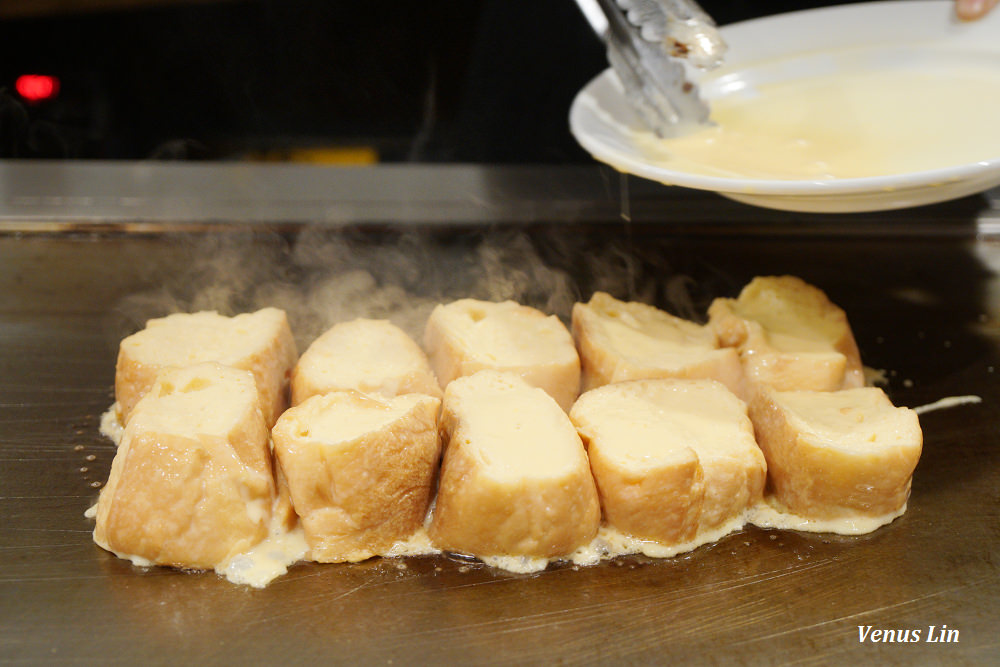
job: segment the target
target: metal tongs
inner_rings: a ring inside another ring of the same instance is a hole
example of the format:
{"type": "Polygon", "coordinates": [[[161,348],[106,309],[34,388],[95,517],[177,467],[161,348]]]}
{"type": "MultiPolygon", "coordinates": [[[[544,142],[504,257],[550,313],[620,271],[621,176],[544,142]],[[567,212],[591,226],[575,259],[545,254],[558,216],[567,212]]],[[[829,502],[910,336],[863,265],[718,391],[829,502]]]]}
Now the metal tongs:
{"type": "Polygon", "coordinates": [[[690,133],[708,120],[710,107],[700,97],[697,86],[687,78],[683,60],[700,69],[711,69],[721,64],[726,48],[713,19],[693,0],[576,0],[594,30],[607,44],[608,60],[621,82],[628,101],[647,125],[662,138],[690,133]]]}

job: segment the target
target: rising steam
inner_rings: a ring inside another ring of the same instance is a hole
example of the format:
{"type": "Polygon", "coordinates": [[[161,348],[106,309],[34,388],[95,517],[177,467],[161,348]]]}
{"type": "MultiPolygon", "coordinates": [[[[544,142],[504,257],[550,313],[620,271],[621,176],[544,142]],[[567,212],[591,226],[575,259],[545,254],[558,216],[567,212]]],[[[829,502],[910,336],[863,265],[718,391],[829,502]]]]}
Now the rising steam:
{"type": "Polygon", "coordinates": [[[466,297],[494,301],[513,300],[559,316],[568,323],[573,303],[588,299],[594,290],[606,291],[619,298],[648,302],[665,301],[675,313],[696,320],[700,315],[689,294],[691,281],[683,276],[672,276],[662,264],[651,269],[622,243],[605,241],[597,249],[582,250],[563,235],[500,230],[443,233],[343,231],[320,226],[306,227],[290,238],[272,232],[228,233],[178,237],[174,250],[183,259],[180,271],[176,260],[148,266],[148,282],[160,285],[135,292],[117,305],[116,340],[143,327],[147,319],[172,313],[211,310],[230,315],[270,306],[286,310],[301,349],[335,323],[361,317],[390,320],[420,342],[429,312],[436,304],[466,297]]]}

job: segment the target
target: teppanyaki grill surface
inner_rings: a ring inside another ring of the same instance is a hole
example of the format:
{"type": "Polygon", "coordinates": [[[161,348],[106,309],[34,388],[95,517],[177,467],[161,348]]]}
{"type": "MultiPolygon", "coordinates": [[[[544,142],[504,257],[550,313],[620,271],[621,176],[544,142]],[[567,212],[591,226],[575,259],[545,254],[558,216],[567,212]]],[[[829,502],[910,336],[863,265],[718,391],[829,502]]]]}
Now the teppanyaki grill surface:
{"type": "Polygon", "coordinates": [[[10,664],[511,664],[985,664],[996,661],[1000,602],[998,494],[1000,487],[1000,323],[1000,240],[982,236],[907,237],[679,233],[668,228],[614,224],[432,229],[221,226],[209,232],[0,234],[0,661],[10,664]],[[734,295],[752,275],[793,273],[821,287],[848,312],[867,366],[885,371],[887,393],[897,405],[920,406],[948,396],[977,395],[983,402],[923,414],[925,445],[906,515],[868,536],[848,537],[749,528],[675,559],[623,557],[591,567],[556,565],[537,575],[514,575],[457,557],[382,559],[343,565],[298,564],[264,590],[235,586],[214,574],[138,568],[99,549],[91,540],[93,522],[83,516],[109,471],[115,447],[97,432],[101,414],[111,403],[117,341],[151,318],[173,310],[216,309],[233,312],[269,305],[287,307],[302,350],[332,319],[361,316],[393,317],[417,336],[428,304],[455,297],[512,298],[567,316],[572,302],[602,288],[622,298],[641,299],[685,316],[700,317],[714,296],[734,295]],[[919,643],[875,643],[860,636],[868,629],[920,629],[919,643]],[[945,625],[957,642],[935,642],[945,625]]]}

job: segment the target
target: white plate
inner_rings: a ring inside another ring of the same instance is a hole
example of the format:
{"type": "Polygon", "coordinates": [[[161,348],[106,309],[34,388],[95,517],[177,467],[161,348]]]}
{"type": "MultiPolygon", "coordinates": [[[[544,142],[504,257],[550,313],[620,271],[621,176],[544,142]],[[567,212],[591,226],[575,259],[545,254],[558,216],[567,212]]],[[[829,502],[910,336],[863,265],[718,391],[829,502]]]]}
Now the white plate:
{"type": "MultiPolygon", "coordinates": [[[[720,30],[729,47],[723,69],[707,74],[691,73],[709,102],[737,88],[834,73],[859,63],[876,68],[921,68],[932,62],[939,67],[972,62],[1000,69],[1000,8],[978,22],[962,23],[955,19],[952,0],[902,0],[839,6],[774,16],[726,26],[720,30]]],[[[570,111],[570,129],[580,144],[596,158],[622,171],[667,184],[714,191],[738,201],[769,208],[809,212],[856,212],[910,207],[958,198],[1000,185],[1000,144],[989,152],[994,158],[938,169],[855,178],[780,180],[717,176],[672,167],[669,160],[653,159],[643,146],[657,140],[642,124],[624,98],[616,75],[609,69],[590,82],[575,98],[570,111]]],[[[955,109],[956,123],[961,123],[962,109],[955,109]]],[[[933,141],[933,137],[914,137],[914,141],[933,141]]],[[[1000,124],[1000,109],[995,116],[1000,124]]]]}

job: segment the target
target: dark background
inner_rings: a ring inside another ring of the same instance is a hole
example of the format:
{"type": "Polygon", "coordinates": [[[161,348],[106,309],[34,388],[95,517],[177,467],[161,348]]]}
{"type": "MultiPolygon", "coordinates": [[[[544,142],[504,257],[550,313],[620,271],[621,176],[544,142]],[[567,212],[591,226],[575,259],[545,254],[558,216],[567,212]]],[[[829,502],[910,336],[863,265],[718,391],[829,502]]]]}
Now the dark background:
{"type": "MultiPolygon", "coordinates": [[[[0,157],[100,159],[348,160],[540,163],[590,161],[569,135],[566,116],[574,94],[606,66],[604,50],[573,0],[385,0],[381,2],[330,0],[33,0],[0,0],[0,157]],[[29,105],[13,88],[17,76],[28,73],[52,74],[61,80],[60,94],[53,100],[29,105]],[[362,156],[340,149],[366,147],[362,156]]],[[[721,24],[833,2],[704,1],[703,6],[721,24]]]]}

